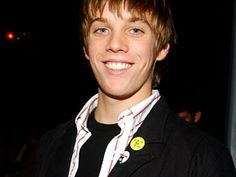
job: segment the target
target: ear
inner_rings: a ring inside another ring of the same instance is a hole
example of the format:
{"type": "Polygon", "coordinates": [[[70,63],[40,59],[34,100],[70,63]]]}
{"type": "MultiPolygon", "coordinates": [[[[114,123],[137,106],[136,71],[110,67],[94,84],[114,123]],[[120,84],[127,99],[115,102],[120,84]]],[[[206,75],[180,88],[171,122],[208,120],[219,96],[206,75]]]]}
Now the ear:
{"type": "Polygon", "coordinates": [[[200,120],[202,112],[201,114],[201,111],[197,111],[194,116],[194,123],[196,123],[200,120]]]}
{"type": "Polygon", "coordinates": [[[168,53],[170,48],[170,45],[168,44],[167,43],[166,47],[159,52],[156,58],[156,61],[160,61],[164,59],[168,53]]]}
{"type": "Polygon", "coordinates": [[[83,47],[83,51],[86,58],[87,59],[89,60],[90,58],[85,47],[83,47]]]}

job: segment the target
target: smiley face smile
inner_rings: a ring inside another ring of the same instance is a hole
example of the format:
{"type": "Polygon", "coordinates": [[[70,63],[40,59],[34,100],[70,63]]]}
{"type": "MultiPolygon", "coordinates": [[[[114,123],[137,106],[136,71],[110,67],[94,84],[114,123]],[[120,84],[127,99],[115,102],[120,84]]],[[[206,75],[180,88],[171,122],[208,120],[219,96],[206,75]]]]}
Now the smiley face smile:
{"type": "Polygon", "coordinates": [[[107,62],[105,63],[106,67],[108,67],[109,69],[116,70],[124,70],[130,68],[132,65],[130,63],[118,62],[107,62]]]}

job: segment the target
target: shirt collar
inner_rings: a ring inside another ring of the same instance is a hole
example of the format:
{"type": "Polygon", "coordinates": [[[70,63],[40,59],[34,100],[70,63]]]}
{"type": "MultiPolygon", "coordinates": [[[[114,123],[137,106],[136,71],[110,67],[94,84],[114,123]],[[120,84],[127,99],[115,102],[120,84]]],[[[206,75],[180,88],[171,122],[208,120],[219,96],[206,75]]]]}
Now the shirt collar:
{"type": "MultiPolygon", "coordinates": [[[[127,115],[132,114],[133,118],[133,121],[137,123],[143,122],[146,116],[150,111],[154,104],[159,100],[160,96],[159,91],[157,90],[152,90],[152,95],[147,98],[139,103],[127,109],[120,113],[119,119],[119,123],[121,121],[122,117],[126,117],[127,115]]],[[[90,98],[84,106],[76,117],[75,122],[77,126],[79,125],[87,129],[87,120],[90,114],[93,110],[93,109],[97,107],[98,99],[98,94],[96,94],[90,98]]]]}
{"type": "Polygon", "coordinates": [[[127,124],[132,124],[132,128],[130,136],[131,138],[134,133],[135,133],[142,124],[145,119],[150,111],[154,105],[158,100],[160,97],[158,90],[153,90],[152,93],[152,95],[147,98],[139,103],[120,113],[118,125],[120,126],[121,130],[122,128],[120,125],[124,122],[127,124]]]}

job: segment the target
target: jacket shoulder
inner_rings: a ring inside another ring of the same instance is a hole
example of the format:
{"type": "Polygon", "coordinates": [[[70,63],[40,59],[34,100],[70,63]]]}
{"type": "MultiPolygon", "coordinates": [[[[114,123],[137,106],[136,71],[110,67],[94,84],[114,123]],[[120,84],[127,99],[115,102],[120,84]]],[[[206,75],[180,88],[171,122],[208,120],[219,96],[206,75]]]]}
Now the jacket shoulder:
{"type": "Polygon", "coordinates": [[[235,169],[231,155],[229,150],[225,144],[219,140],[203,130],[198,127],[191,125],[187,123],[183,120],[179,118],[173,113],[170,112],[168,118],[169,123],[168,123],[171,128],[170,139],[169,139],[172,143],[179,144],[179,151],[183,154],[189,157],[189,172],[194,174],[198,173],[198,176],[205,176],[207,175],[212,176],[221,174],[223,176],[232,176],[236,175],[235,169]]]}
{"type": "Polygon", "coordinates": [[[73,119],[69,120],[69,121],[58,124],[57,126],[49,130],[43,134],[41,140],[42,138],[41,142],[42,141],[46,139],[51,139],[57,137],[58,137],[64,133],[72,128],[73,128],[73,125],[75,128],[75,124],[74,119],[73,119]]]}

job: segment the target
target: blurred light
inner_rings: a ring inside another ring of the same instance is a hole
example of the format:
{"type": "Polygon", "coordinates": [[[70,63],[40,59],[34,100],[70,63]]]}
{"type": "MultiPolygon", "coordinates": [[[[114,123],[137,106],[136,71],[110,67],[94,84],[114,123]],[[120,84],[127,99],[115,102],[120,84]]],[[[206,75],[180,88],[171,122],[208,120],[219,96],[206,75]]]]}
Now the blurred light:
{"type": "Polygon", "coordinates": [[[30,47],[32,43],[32,39],[31,32],[27,31],[24,31],[8,29],[3,31],[0,30],[0,48],[7,48],[11,49],[16,48],[25,48],[30,47]]]}
{"type": "Polygon", "coordinates": [[[15,36],[16,35],[12,32],[7,32],[6,35],[7,40],[14,40],[15,36]]]}

